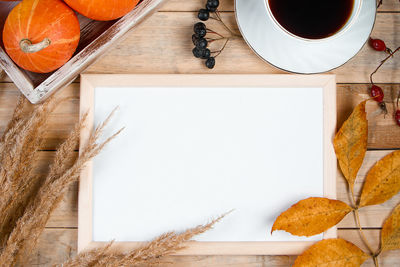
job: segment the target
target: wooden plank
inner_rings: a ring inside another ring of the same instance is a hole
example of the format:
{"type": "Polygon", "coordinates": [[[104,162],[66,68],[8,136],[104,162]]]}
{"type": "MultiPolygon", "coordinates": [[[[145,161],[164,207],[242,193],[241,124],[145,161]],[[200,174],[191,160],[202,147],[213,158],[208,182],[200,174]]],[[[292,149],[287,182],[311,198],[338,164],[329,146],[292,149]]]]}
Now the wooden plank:
{"type": "MultiPolygon", "coordinates": [[[[164,259],[162,264],[158,265],[167,267],[172,265],[178,267],[204,267],[209,266],[211,267],[224,266],[258,267],[269,266],[273,267],[276,266],[291,266],[294,262],[296,256],[178,256],[172,256],[164,259]]],[[[29,266],[41,266],[46,267],[55,264],[60,264],[65,260],[76,255],[76,247],[77,229],[46,229],[40,238],[37,248],[34,252],[32,258],[29,263],[29,266]]],[[[381,266],[397,266],[400,261],[400,254],[397,250],[383,253],[379,260],[381,266]]],[[[339,230],[339,236],[354,243],[365,250],[365,246],[363,245],[358,232],[355,230],[339,230]]],[[[365,233],[371,244],[374,248],[378,247],[380,230],[366,230],[365,233]]],[[[370,258],[363,266],[374,266],[370,258]]]]}
{"type": "MultiPolygon", "coordinates": [[[[66,97],[71,98],[67,101],[62,103],[51,115],[49,119],[48,129],[44,135],[45,143],[42,149],[48,150],[52,150],[58,147],[61,142],[66,139],[68,135],[73,128],[75,123],[78,121],[79,113],[79,84],[73,84],[69,86],[59,94],[57,94],[57,97],[62,98],[66,97]]],[[[19,96],[19,92],[12,83],[0,83],[0,134],[3,134],[5,128],[13,113],[17,100],[19,96]]]]}
{"type": "MultiPolygon", "coordinates": [[[[206,0],[202,0],[198,1],[190,0],[183,1],[179,0],[168,0],[160,10],[163,11],[196,11],[205,6],[206,0]]],[[[397,0],[383,0],[383,5],[379,8],[379,12],[391,12],[400,11],[400,5],[397,0]]],[[[222,11],[234,11],[234,0],[221,0],[219,10],[222,11]]]]}
{"type": "MultiPolygon", "coordinates": [[[[125,36],[125,40],[117,44],[88,69],[86,73],[243,73],[284,73],[271,66],[256,56],[241,38],[236,38],[229,43],[226,50],[218,57],[215,69],[210,71],[204,66],[204,62],[193,57],[192,52],[193,45],[191,41],[192,29],[193,24],[197,21],[195,12],[157,12],[134,31],[130,32],[125,36]],[[177,16],[180,21],[176,23],[177,16]]],[[[331,72],[338,75],[337,80],[341,83],[364,83],[369,82],[369,75],[386,54],[373,51],[367,44],[359,54],[343,66],[331,72]]],[[[372,36],[385,40],[388,46],[393,48],[399,45],[393,30],[400,27],[397,13],[380,13],[377,17],[377,21],[372,36]]],[[[400,59],[396,55],[395,58],[387,62],[377,74],[375,78],[376,82],[387,83],[400,83],[400,59]]],[[[221,14],[229,26],[238,32],[233,12],[221,14]]],[[[208,27],[223,33],[227,32],[214,20],[207,22],[208,27]]],[[[222,44],[215,43],[215,50],[219,49],[222,44]]],[[[9,81],[8,78],[2,81],[9,81]]]]}
{"type": "Polygon", "coordinates": [[[383,4],[382,5],[379,9],[379,12],[399,12],[400,10],[400,5],[398,1],[396,0],[383,0],[383,4]]]}
{"type": "Polygon", "coordinates": [[[66,260],[76,255],[76,251],[77,229],[45,229],[40,237],[36,248],[31,255],[31,258],[26,266],[41,266],[45,267],[63,263],[66,260]]]}
{"type": "MultiPolygon", "coordinates": [[[[216,59],[216,66],[212,71],[206,68],[203,61],[195,58],[191,52],[193,45],[191,41],[192,27],[196,20],[195,13],[185,12],[158,12],[136,30],[127,34],[126,39],[115,46],[87,70],[87,73],[243,73],[284,73],[269,65],[256,56],[241,38],[234,39],[228,44],[226,50],[216,59]],[[176,17],[179,17],[180,22],[176,24],[176,17]]],[[[342,67],[332,72],[336,74],[338,83],[369,83],[369,75],[386,55],[375,51],[367,45],[362,50],[359,54],[342,67]]],[[[398,42],[392,29],[400,27],[400,22],[396,13],[382,13],[377,15],[377,21],[373,36],[384,39],[389,47],[394,47],[398,42]]],[[[394,60],[389,60],[375,77],[376,82],[389,83],[400,83],[400,72],[398,56],[395,56],[394,60]]],[[[228,25],[238,32],[233,12],[221,14],[228,25]]],[[[206,23],[208,27],[222,33],[226,33],[220,24],[213,20],[206,23]]],[[[214,50],[220,49],[216,41],[214,50]]]]}
{"type": "MultiPolygon", "coordinates": [[[[79,116],[79,83],[73,83],[56,96],[59,97],[65,97],[69,96],[73,98],[61,105],[57,109],[51,116],[49,125],[49,129],[45,135],[46,140],[43,149],[48,150],[54,150],[68,135],[77,121],[79,116]]],[[[385,117],[380,111],[377,105],[374,101],[370,101],[367,105],[367,109],[369,114],[369,132],[368,147],[371,149],[393,149],[400,148],[400,127],[396,125],[394,121],[390,115],[385,117]]],[[[337,103],[338,125],[340,126],[349,115],[357,104],[368,97],[368,91],[369,85],[365,84],[338,84],[337,103]]],[[[19,94],[14,85],[10,83],[0,83],[0,133],[1,135],[11,117],[19,94]]],[[[388,85],[381,85],[385,92],[388,109],[391,115],[394,108],[395,108],[393,96],[400,90],[400,84],[390,84],[388,85]]]]}
{"type": "MultiPolygon", "coordinates": [[[[202,8],[205,8],[205,5],[207,0],[187,0],[183,1],[179,0],[166,0],[166,3],[161,7],[160,11],[166,12],[183,11],[197,11],[202,8]]],[[[218,9],[221,12],[229,11],[233,11],[234,9],[234,0],[220,0],[220,5],[218,9]]]]}
{"type": "MultiPolygon", "coordinates": [[[[385,100],[387,104],[388,114],[385,116],[375,101],[368,101],[366,108],[368,115],[368,125],[369,129],[368,144],[368,149],[389,149],[400,148],[400,127],[395,122],[392,116],[393,113],[396,108],[395,101],[397,95],[400,89],[400,85],[394,84],[387,84],[389,85],[380,84],[385,94],[385,100]]],[[[359,104],[362,101],[369,98],[369,93],[370,85],[366,84],[339,84],[337,91],[337,106],[338,126],[339,128],[352,112],[355,106],[359,104]]]]}
{"type": "MultiPolygon", "coordinates": [[[[166,3],[163,10],[176,10],[172,12],[158,12],[136,30],[126,34],[126,40],[117,44],[103,57],[88,70],[92,73],[186,73],[209,72],[198,59],[193,58],[191,54],[192,45],[190,39],[193,24],[196,20],[196,12],[176,12],[184,10],[196,10],[203,5],[198,1],[186,1],[172,0],[166,3]],[[180,23],[175,22],[179,16],[180,23]]],[[[256,56],[247,46],[243,40],[239,38],[228,45],[228,49],[218,58],[216,68],[211,72],[220,73],[236,72],[241,73],[279,73],[282,72],[265,63],[256,56]]],[[[369,47],[364,47],[361,53],[348,63],[333,72],[338,74],[338,81],[343,83],[354,82],[367,82],[369,74],[385,54],[372,51],[369,47]]],[[[397,13],[388,13],[384,12],[378,14],[373,36],[385,40],[388,46],[393,48],[399,45],[392,30],[399,27],[400,22],[397,18],[397,13]]],[[[395,60],[390,60],[376,76],[378,82],[400,82],[400,70],[395,60]]],[[[237,29],[233,11],[222,14],[230,26],[237,29]]],[[[400,9],[400,4],[393,0],[385,0],[385,9],[381,10],[400,9]]],[[[221,26],[216,26],[216,21],[210,21],[206,23],[217,30],[222,30],[221,26]]],[[[9,77],[0,80],[1,81],[10,81],[9,77]]],[[[227,2],[223,7],[233,6],[227,2]]]]}

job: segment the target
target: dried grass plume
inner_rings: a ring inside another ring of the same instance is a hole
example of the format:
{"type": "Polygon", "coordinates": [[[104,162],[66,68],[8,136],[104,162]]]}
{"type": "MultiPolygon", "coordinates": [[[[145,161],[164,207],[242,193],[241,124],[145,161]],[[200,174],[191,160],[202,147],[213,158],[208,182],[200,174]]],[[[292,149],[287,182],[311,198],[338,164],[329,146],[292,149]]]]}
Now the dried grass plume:
{"type": "Polygon", "coordinates": [[[82,149],[79,157],[75,158],[75,149],[79,141],[80,132],[85,122],[86,116],[78,123],[67,139],[59,148],[48,173],[44,178],[39,180],[32,172],[36,162],[36,154],[42,143],[42,137],[50,114],[58,104],[67,99],[59,100],[55,98],[49,99],[46,103],[33,107],[33,111],[26,114],[24,112],[28,102],[21,97],[18,103],[13,116],[0,142],[0,249],[0,266],[13,266],[33,249],[51,214],[62,200],[69,186],[78,180],[81,171],[87,162],[97,155],[103,147],[119,134],[121,130],[102,142],[98,143],[99,137],[111,116],[92,133],[87,143],[82,149]]]}
{"type": "Polygon", "coordinates": [[[185,248],[187,244],[186,242],[190,240],[194,237],[203,233],[209,230],[227,214],[225,214],[207,224],[198,226],[187,230],[182,233],[170,232],[164,234],[156,238],[142,247],[125,254],[116,253],[111,250],[113,244],[112,242],[108,244],[103,248],[95,249],[88,252],[85,252],[78,255],[73,259],[62,264],[63,267],[97,267],[104,266],[111,267],[134,266],[145,264],[149,264],[157,262],[161,258],[170,255],[185,248]]]}

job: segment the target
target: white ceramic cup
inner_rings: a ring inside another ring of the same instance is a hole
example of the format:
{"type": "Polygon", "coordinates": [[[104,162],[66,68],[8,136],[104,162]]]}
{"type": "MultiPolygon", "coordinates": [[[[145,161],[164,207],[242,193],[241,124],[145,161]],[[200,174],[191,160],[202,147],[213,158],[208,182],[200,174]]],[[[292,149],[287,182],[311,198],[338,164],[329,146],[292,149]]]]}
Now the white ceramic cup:
{"type": "Polygon", "coordinates": [[[342,26],[342,28],[332,35],[324,38],[316,39],[310,39],[298,36],[290,32],[283,27],[276,19],[273,14],[269,4],[269,0],[265,0],[266,6],[268,12],[267,13],[269,17],[277,28],[282,31],[287,35],[298,40],[301,40],[309,42],[319,42],[329,40],[337,37],[347,31],[354,22],[358,16],[362,6],[362,0],[354,0],[353,10],[352,11],[350,16],[345,25],[342,26]]]}

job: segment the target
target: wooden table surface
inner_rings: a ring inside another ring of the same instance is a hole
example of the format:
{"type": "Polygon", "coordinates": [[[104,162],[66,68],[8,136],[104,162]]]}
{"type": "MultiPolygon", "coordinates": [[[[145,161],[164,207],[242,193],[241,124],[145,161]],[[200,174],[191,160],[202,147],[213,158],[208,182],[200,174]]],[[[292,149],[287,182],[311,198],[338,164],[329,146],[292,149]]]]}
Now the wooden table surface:
{"type": "MultiPolygon", "coordinates": [[[[204,67],[203,62],[193,57],[191,38],[193,25],[196,21],[197,10],[203,6],[206,0],[170,0],[156,13],[135,30],[127,34],[126,38],[114,47],[87,70],[86,73],[244,73],[281,73],[283,72],[265,63],[255,55],[241,38],[234,39],[217,60],[215,69],[209,70],[204,67]]],[[[77,184],[71,187],[61,205],[53,214],[42,236],[31,261],[31,266],[50,266],[76,254],[77,230],[77,202],[78,188],[77,184]]],[[[368,97],[368,76],[386,54],[376,52],[366,45],[357,56],[340,68],[332,72],[337,75],[338,87],[337,113],[339,126],[350,113],[355,105],[368,97]]],[[[356,191],[358,192],[369,168],[381,157],[400,147],[400,127],[396,126],[391,116],[383,117],[375,103],[371,101],[367,106],[369,122],[368,152],[356,184],[356,191]]],[[[46,141],[40,153],[40,172],[46,171],[57,147],[65,138],[78,119],[79,105],[79,79],[61,92],[60,96],[74,96],[74,98],[57,109],[52,116],[50,128],[46,136],[46,141]]],[[[290,266],[295,260],[295,256],[200,256],[192,257],[169,257],[174,266],[290,266]]],[[[384,4],[379,10],[375,27],[372,36],[385,40],[388,46],[394,48],[400,45],[400,34],[395,34],[400,27],[400,3],[396,0],[384,0],[384,4]]],[[[365,208],[360,211],[362,224],[367,228],[366,234],[374,246],[378,247],[380,230],[383,222],[394,206],[400,202],[400,194],[384,204],[365,208]]],[[[393,100],[400,87],[400,56],[395,56],[394,60],[389,61],[376,76],[376,81],[383,87],[390,115],[396,106],[393,100]]],[[[4,128],[11,115],[19,93],[12,82],[6,77],[0,82],[0,130],[4,128]]],[[[350,213],[339,225],[339,236],[348,240],[364,248],[355,227],[354,220],[350,213]]],[[[221,0],[222,18],[237,32],[233,8],[233,0],[221,0]]],[[[381,266],[400,266],[400,251],[385,252],[380,260],[381,266]]],[[[337,181],[338,199],[348,201],[346,184],[338,170],[337,181]]],[[[211,20],[206,25],[223,33],[223,28],[211,20]]],[[[372,260],[368,260],[364,266],[373,266],[372,260]]]]}

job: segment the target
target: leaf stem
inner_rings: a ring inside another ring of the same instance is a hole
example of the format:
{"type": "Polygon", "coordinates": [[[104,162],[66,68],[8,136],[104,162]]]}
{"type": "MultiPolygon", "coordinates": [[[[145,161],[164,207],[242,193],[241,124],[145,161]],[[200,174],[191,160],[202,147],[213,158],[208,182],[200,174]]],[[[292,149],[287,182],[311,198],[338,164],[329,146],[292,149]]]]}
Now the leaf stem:
{"type": "Polygon", "coordinates": [[[350,193],[351,191],[351,197],[353,204],[354,209],[357,209],[358,207],[357,203],[355,199],[354,189],[353,186],[352,187],[349,183],[350,193]]]}
{"type": "Polygon", "coordinates": [[[218,33],[213,30],[207,28],[207,32],[218,35],[219,37],[224,38],[226,38],[224,36],[218,33]]]}
{"type": "Polygon", "coordinates": [[[374,263],[376,267],[379,267],[379,264],[378,259],[376,255],[373,256],[374,263]]]}
{"type": "Polygon", "coordinates": [[[368,249],[371,255],[373,255],[374,258],[375,256],[374,252],[365,235],[361,225],[360,220],[358,208],[357,208],[353,210],[354,214],[355,214],[356,222],[358,228],[362,239],[364,243],[368,249]]]}
{"type": "Polygon", "coordinates": [[[227,39],[229,38],[224,37],[222,38],[216,38],[218,39],[209,38],[205,39],[209,42],[207,43],[213,43],[211,42],[218,41],[227,39]]]}

